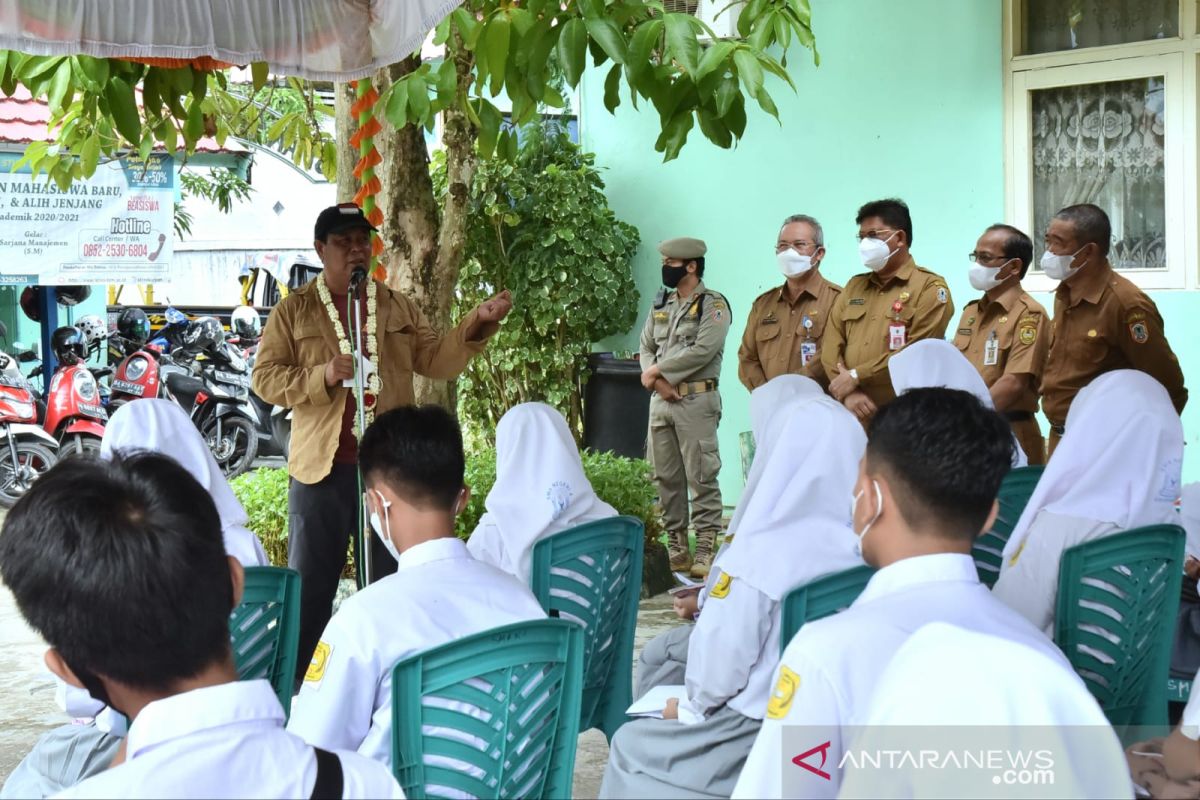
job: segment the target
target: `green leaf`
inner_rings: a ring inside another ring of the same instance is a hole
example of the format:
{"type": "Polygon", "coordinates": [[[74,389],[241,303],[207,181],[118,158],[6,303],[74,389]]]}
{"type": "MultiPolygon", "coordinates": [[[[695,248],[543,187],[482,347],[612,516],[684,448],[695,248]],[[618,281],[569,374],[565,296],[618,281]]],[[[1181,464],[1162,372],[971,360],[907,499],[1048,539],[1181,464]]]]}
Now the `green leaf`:
{"type": "Polygon", "coordinates": [[[269,77],[269,66],[267,62],[259,61],[251,64],[251,69],[253,85],[253,89],[256,93],[265,86],[269,77]]]}
{"type": "Polygon", "coordinates": [[[722,116],[722,121],[729,129],[735,138],[739,139],[743,136],[747,122],[744,97],[739,93],[735,98],[728,112],[722,116]]]}
{"type": "Polygon", "coordinates": [[[51,72],[57,68],[62,58],[50,56],[34,56],[26,59],[21,65],[19,77],[27,86],[36,79],[51,72]]]}
{"type": "Polygon", "coordinates": [[[566,102],[563,96],[553,86],[546,86],[544,95],[542,99],[542,103],[549,107],[557,109],[562,109],[566,107],[566,102]]]}
{"type": "Polygon", "coordinates": [[[734,141],[731,133],[721,120],[702,107],[698,112],[700,128],[705,137],[722,149],[729,149],[734,141]]]}
{"type": "Polygon", "coordinates": [[[407,80],[398,80],[391,86],[385,109],[385,117],[397,128],[403,127],[407,121],[407,113],[409,89],[407,80]]]}
{"type": "Polygon", "coordinates": [[[100,151],[100,144],[98,135],[94,132],[86,138],[81,149],[81,166],[85,176],[91,176],[95,172],[98,162],[100,151]]]}
{"type": "Polygon", "coordinates": [[[724,63],[736,47],[735,43],[727,41],[718,41],[707,48],[698,66],[695,77],[697,84],[724,63]]]}
{"type": "Polygon", "coordinates": [[[626,57],[626,43],[621,31],[613,20],[608,18],[598,18],[596,19],[587,19],[585,23],[588,34],[603,50],[608,57],[617,64],[624,64],[626,57]]]}
{"type": "Polygon", "coordinates": [[[715,96],[715,102],[718,115],[723,118],[727,115],[736,97],[740,95],[740,91],[737,78],[733,76],[726,76],[721,82],[717,89],[715,96]]]}
{"type": "Polygon", "coordinates": [[[460,6],[452,12],[451,17],[468,49],[474,49],[479,33],[480,25],[477,19],[460,6]]]}
{"type": "Polygon", "coordinates": [[[605,81],[604,96],[604,103],[605,107],[610,113],[614,113],[620,102],[620,84],[622,72],[622,68],[620,64],[614,64],[609,72],[605,81]]]}
{"type": "Polygon", "coordinates": [[[143,162],[148,159],[154,146],[155,142],[153,134],[149,129],[144,129],[141,141],[138,150],[139,155],[143,162]]]}
{"type": "Polygon", "coordinates": [[[573,88],[578,85],[584,69],[587,49],[588,34],[584,22],[579,19],[571,19],[565,24],[557,42],[557,49],[560,62],[564,71],[566,82],[573,88]]]}
{"type": "Polygon", "coordinates": [[[759,18],[755,23],[749,37],[747,37],[747,43],[755,52],[761,52],[765,51],[769,44],[773,31],[773,22],[777,15],[773,12],[759,18]]]}
{"type": "Polygon", "coordinates": [[[115,125],[122,137],[132,144],[140,141],[141,129],[141,119],[137,108],[133,86],[120,78],[112,78],[106,86],[104,95],[107,100],[112,118],[115,125]]]}
{"type": "Polygon", "coordinates": [[[162,140],[166,153],[173,154],[178,151],[177,130],[174,124],[168,121],[162,140]]]}
{"type": "Polygon", "coordinates": [[[193,71],[193,80],[191,92],[194,99],[198,102],[202,102],[206,96],[208,85],[208,76],[207,72],[198,69],[193,71]]]}
{"type": "Polygon", "coordinates": [[[413,121],[418,124],[425,124],[430,113],[430,103],[427,85],[424,79],[419,75],[413,75],[409,89],[409,105],[413,112],[413,121]]]}
{"type": "Polygon", "coordinates": [[[665,23],[667,52],[687,73],[692,74],[696,72],[699,56],[699,44],[692,26],[693,16],[677,13],[665,14],[665,23]]]}
{"type": "Polygon", "coordinates": [[[187,117],[184,126],[184,132],[187,139],[188,149],[190,151],[195,143],[203,136],[204,130],[204,122],[200,101],[193,100],[189,106],[187,117]]]}
{"type": "Polygon", "coordinates": [[[661,37],[664,25],[662,19],[653,19],[639,25],[633,34],[627,54],[626,63],[630,70],[632,76],[636,78],[651,65],[651,56],[661,37]]]}
{"type": "Polygon", "coordinates": [[[72,69],[71,60],[68,58],[63,60],[55,71],[49,90],[48,104],[51,112],[55,113],[62,107],[64,99],[71,84],[72,69]]]}
{"type": "Polygon", "coordinates": [[[746,48],[739,48],[734,54],[733,58],[740,78],[747,94],[751,96],[757,96],[763,85],[763,72],[755,53],[746,48]]]}
{"type": "Polygon", "coordinates": [[[756,96],[757,101],[762,109],[773,117],[778,121],[779,117],[778,109],[770,96],[766,90],[762,89],[756,96]]]}
{"type": "Polygon", "coordinates": [[[145,77],[142,84],[143,94],[142,100],[144,109],[147,114],[156,117],[161,116],[162,100],[159,91],[160,73],[158,69],[152,68],[145,77]]]}
{"type": "Polygon", "coordinates": [[[503,86],[506,70],[511,34],[511,28],[509,20],[503,13],[496,13],[487,24],[483,36],[484,47],[487,57],[487,68],[491,75],[492,96],[498,95],[503,86]]]}
{"type": "Polygon", "coordinates": [[[664,153],[664,162],[675,159],[686,142],[687,137],[694,124],[693,113],[688,109],[672,117],[670,121],[664,128],[655,147],[664,153]]]}
{"type": "Polygon", "coordinates": [[[480,156],[485,159],[490,158],[495,150],[499,136],[502,116],[499,110],[488,100],[480,98],[472,102],[480,122],[479,127],[478,145],[480,152],[480,156]]]}

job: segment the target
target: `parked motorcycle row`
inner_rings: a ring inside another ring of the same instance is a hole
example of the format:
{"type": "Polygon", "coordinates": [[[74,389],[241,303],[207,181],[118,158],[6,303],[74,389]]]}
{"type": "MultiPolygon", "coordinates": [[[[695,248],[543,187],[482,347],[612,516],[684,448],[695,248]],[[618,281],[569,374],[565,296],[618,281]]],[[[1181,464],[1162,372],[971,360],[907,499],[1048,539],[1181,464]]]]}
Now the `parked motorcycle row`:
{"type": "MultiPolygon", "coordinates": [[[[62,458],[98,455],[106,421],[122,404],[148,398],[164,398],[177,404],[190,416],[225,475],[231,478],[248,470],[259,455],[287,455],[290,436],[290,412],[267,404],[250,391],[251,378],[262,322],[256,310],[244,305],[234,311],[228,335],[215,317],[190,318],[174,309],[167,309],[167,323],[152,339],[149,318],[139,307],[122,310],[112,331],[99,316],[89,315],[53,332],[50,345],[58,365],[42,396],[30,382],[43,374],[40,363],[25,378],[20,365],[38,360],[36,353],[26,350],[10,354],[0,350],[0,506],[11,507],[40,475],[62,458]],[[88,359],[106,351],[108,366],[89,366],[88,359]]],[[[7,331],[0,323],[0,338],[7,342],[7,331]]]]}

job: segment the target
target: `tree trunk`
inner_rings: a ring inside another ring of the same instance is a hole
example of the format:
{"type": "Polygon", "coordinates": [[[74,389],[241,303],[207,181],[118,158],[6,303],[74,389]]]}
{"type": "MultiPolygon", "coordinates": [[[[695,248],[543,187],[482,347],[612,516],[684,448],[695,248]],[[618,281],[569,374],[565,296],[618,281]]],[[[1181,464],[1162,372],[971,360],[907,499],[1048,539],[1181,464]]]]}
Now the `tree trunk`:
{"type": "Polygon", "coordinates": [[[337,202],[351,202],[360,188],[360,182],[354,177],[354,169],[359,159],[358,149],[350,146],[350,140],[358,129],[358,119],[351,114],[351,107],[355,100],[355,92],[349,83],[337,83],[335,87],[335,139],[337,146],[337,202]]]}

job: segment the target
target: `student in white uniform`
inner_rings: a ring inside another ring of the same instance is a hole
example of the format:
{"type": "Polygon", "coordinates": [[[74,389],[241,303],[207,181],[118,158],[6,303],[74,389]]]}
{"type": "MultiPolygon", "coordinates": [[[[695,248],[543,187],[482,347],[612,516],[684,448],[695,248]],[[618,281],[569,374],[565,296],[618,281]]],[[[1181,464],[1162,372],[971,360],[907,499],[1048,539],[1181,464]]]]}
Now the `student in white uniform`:
{"type": "Polygon", "coordinates": [[[852,740],[839,798],[952,799],[978,797],[1130,798],[1134,792],[1120,741],[1099,706],[1078,676],[1061,662],[1023,644],[936,621],[916,630],[889,662],[873,694],[865,724],[852,740]],[[912,760],[897,767],[882,761],[878,766],[868,757],[877,752],[916,753],[932,751],[946,768],[914,768],[912,760]],[[981,768],[962,758],[963,753],[1000,752],[1002,769],[981,768]]]}
{"type": "Polygon", "coordinates": [[[292,709],[288,729],[316,746],[352,750],[389,765],[391,756],[391,670],[403,658],[462,637],[520,621],[542,618],[546,615],[527,586],[512,575],[473,558],[454,533],[455,518],[466,504],[468,489],[464,484],[464,455],[459,425],[442,407],[430,406],[397,408],[376,418],[359,445],[359,461],[374,530],[398,562],[398,570],[345,600],[322,634],[292,709]]]}
{"type": "MultiPolygon", "coordinates": [[[[925,339],[909,345],[888,362],[894,392],[898,396],[909,389],[915,388],[942,387],[966,391],[975,395],[986,408],[994,409],[994,401],[987,385],[974,365],[951,343],[942,339],[925,339]]],[[[1014,467],[1028,466],[1028,460],[1014,433],[1014,467]]]]}
{"type": "Polygon", "coordinates": [[[691,636],[682,696],[666,703],[662,719],[646,718],[627,723],[614,735],[600,793],[601,798],[655,797],[704,798],[728,797],[762,720],[780,647],[781,600],[789,590],[820,576],[861,565],[849,527],[849,496],[866,441],[860,423],[838,403],[826,397],[800,399],[776,411],[767,426],[754,461],[762,460],[763,470],[733,543],[720,563],[721,576],[711,590],[691,636]]]}
{"type": "Polygon", "coordinates": [[[1166,390],[1154,378],[1137,370],[1118,370],[1101,375],[1077,394],[1068,413],[1065,433],[1004,548],[1001,573],[993,589],[993,594],[1049,634],[1053,633],[1061,557],[1068,547],[1131,528],[1161,523],[1181,524],[1174,505],[1180,493],[1184,441],[1181,422],[1166,390]]]}
{"type": "Polygon", "coordinates": [[[178,463],[164,455],[143,453],[112,460],[64,460],[42,477],[9,513],[0,535],[0,575],[25,619],[51,645],[45,662],[54,673],[132,719],[120,764],[63,792],[59,797],[134,798],[183,797],[402,797],[388,769],[354,753],[320,753],[283,729],[284,713],[269,681],[237,681],[228,628],[229,615],[241,597],[244,568],[224,551],[219,513],[207,491],[178,463]]]}
{"type": "Polygon", "coordinates": [[[529,584],[534,545],[541,539],[584,523],[616,516],[618,512],[596,495],[584,472],[579,452],[565,420],[557,410],[545,403],[525,403],[513,407],[503,415],[496,428],[496,480],[485,501],[485,511],[467,542],[467,549],[473,557],[513,575],[524,583],[529,584]]]}
{"type": "Polygon", "coordinates": [[[737,797],[834,797],[840,785],[841,726],[862,724],[871,710],[870,699],[888,660],[916,629],[929,622],[944,621],[1028,645],[1065,665],[1066,661],[1050,640],[992,596],[979,580],[970,552],[974,539],[991,524],[996,512],[995,498],[1001,481],[1011,466],[1013,439],[1007,422],[968,392],[941,388],[911,389],[878,411],[870,424],[868,445],[853,490],[853,526],[866,562],[879,568],[855,603],[842,613],[804,625],[788,645],[776,670],[763,724],[732,796],[737,797]],[[796,765],[791,759],[824,741],[830,745],[814,757],[813,765],[824,759],[827,778],[796,765]],[[790,726],[809,726],[801,743],[784,734],[790,726]]]}
{"type": "MultiPolygon", "coordinates": [[[[672,604],[675,612],[685,623],[658,635],[645,644],[639,654],[634,697],[639,697],[658,685],[676,685],[684,682],[689,642],[694,627],[693,622],[702,608],[709,592],[720,578],[720,564],[733,543],[746,509],[761,479],[767,458],[756,455],[740,499],[709,573],[702,587],[677,593],[672,604]]],[[[752,391],[750,398],[750,414],[752,434],[758,448],[766,439],[765,429],[777,412],[795,400],[807,397],[822,397],[824,393],[819,384],[809,378],[793,374],[784,374],[776,377],[752,391]]]]}
{"type": "MultiPolygon", "coordinates": [[[[184,466],[209,493],[220,513],[225,551],[246,566],[261,566],[269,563],[258,537],[246,527],[249,518],[222,474],[205,441],[186,413],[171,401],[148,398],[124,405],[111,416],[101,444],[101,457],[110,460],[115,452],[151,451],[167,454],[184,466]]],[[[57,679],[56,704],[76,721],[91,718],[92,722],[76,722],[56,728],[43,736],[7,779],[0,797],[46,797],[108,767],[126,731],[124,718],[82,690],[57,679]]]]}

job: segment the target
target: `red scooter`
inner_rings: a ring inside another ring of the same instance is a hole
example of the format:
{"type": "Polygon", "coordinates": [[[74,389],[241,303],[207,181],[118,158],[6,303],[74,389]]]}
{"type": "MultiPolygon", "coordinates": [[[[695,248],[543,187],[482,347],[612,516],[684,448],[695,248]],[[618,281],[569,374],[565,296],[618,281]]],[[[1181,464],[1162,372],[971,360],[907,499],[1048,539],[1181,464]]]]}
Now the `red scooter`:
{"type": "Polygon", "coordinates": [[[152,399],[160,396],[160,367],[159,360],[161,355],[153,345],[144,344],[125,357],[116,367],[111,385],[110,411],[114,412],[122,405],[135,399],[152,399]]]}
{"type": "Polygon", "coordinates": [[[76,328],[68,326],[55,330],[51,338],[52,349],[60,365],[51,380],[46,395],[45,430],[59,441],[59,459],[83,455],[98,456],[107,415],[101,403],[100,392],[96,378],[111,373],[111,368],[92,369],[85,365],[88,350],[84,335],[76,328]]]}
{"type": "MultiPolygon", "coordinates": [[[[29,489],[33,481],[56,463],[58,443],[37,424],[38,413],[34,391],[22,374],[17,359],[6,353],[0,351],[0,507],[9,508],[29,489]]],[[[7,339],[7,328],[0,322],[0,339],[7,339]]]]}

